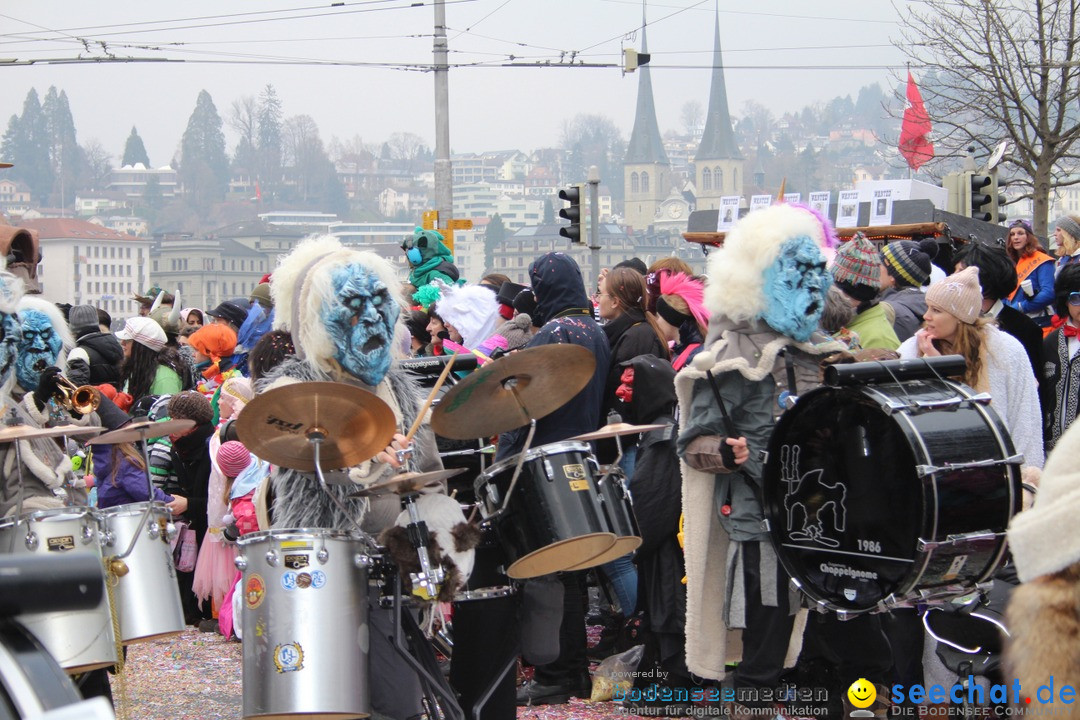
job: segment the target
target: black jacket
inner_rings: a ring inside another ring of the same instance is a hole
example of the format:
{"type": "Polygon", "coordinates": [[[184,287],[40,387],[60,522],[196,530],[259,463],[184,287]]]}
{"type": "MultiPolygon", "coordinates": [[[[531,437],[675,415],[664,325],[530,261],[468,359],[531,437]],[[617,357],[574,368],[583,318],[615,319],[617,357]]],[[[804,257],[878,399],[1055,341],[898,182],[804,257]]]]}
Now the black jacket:
{"type": "Polygon", "coordinates": [[[1041,382],[1042,378],[1043,356],[1043,336],[1042,329],[1028,316],[1016,309],[1005,304],[996,318],[1000,329],[1016,338],[1023,346],[1029,358],[1033,372],[1037,380],[1041,382]]]}
{"type": "MultiPolygon", "coordinates": [[[[197,427],[189,434],[180,438],[173,442],[171,451],[173,470],[176,476],[176,484],[175,493],[188,499],[188,507],[183,515],[196,533],[200,544],[207,529],[207,521],[208,483],[211,470],[211,464],[208,443],[215,430],[212,424],[206,423],[197,427]]],[[[166,489],[166,492],[173,493],[173,489],[166,489]]]]}
{"type": "Polygon", "coordinates": [[[624,369],[621,364],[641,355],[652,355],[662,359],[667,358],[667,348],[663,345],[642,311],[636,308],[632,308],[602,326],[612,352],[610,369],[606,381],[604,397],[604,414],[618,406],[618,400],[614,393],[621,383],[620,379],[624,369]]]}
{"type": "Polygon", "coordinates": [[[94,332],[83,336],[77,340],[77,347],[83,348],[89,357],[89,373],[88,384],[94,385],[107,384],[113,385],[117,390],[121,390],[121,367],[123,360],[123,350],[119,342],[113,334],[109,333],[94,332]]]}
{"type": "MultiPolygon", "coordinates": [[[[580,269],[571,257],[563,253],[549,253],[535,260],[530,267],[532,287],[537,300],[537,322],[544,324],[526,347],[565,343],[579,345],[592,351],[596,358],[596,367],[592,378],[582,391],[561,407],[538,421],[532,447],[559,441],[595,430],[600,425],[604,388],[610,365],[610,350],[604,333],[592,318],[591,305],[585,291],[580,269]]],[[[527,427],[501,434],[497,456],[500,460],[518,453],[524,445],[527,427]]]]}

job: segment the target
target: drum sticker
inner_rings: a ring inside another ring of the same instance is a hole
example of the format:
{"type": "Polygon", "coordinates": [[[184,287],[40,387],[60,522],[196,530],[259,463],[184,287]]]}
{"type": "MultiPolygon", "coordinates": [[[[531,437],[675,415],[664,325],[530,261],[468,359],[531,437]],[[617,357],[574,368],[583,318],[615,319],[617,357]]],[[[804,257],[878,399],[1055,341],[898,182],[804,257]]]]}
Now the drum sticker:
{"type": "Polygon", "coordinates": [[[309,551],[313,550],[313,542],[309,540],[293,540],[291,541],[282,541],[280,544],[280,548],[286,551],[290,550],[297,551],[309,551]]]}
{"type": "Polygon", "coordinates": [[[305,554],[285,554],[284,566],[294,570],[299,570],[309,566],[309,556],[305,554]]]}
{"type": "Polygon", "coordinates": [[[47,550],[51,552],[62,551],[66,551],[74,549],[75,545],[73,536],[69,535],[67,536],[51,537],[47,538],[47,550]]]}
{"type": "Polygon", "coordinates": [[[585,470],[583,464],[567,464],[562,466],[562,470],[565,477],[573,481],[586,478],[585,470]]]}
{"type": "Polygon", "coordinates": [[[274,648],[274,662],[278,673],[284,673],[302,670],[303,666],[304,653],[300,644],[296,642],[278,645],[274,648]]]}
{"type": "Polygon", "coordinates": [[[846,588],[843,590],[843,594],[846,600],[850,602],[855,602],[857,595],[857,590],[853,588],[846,588]]]}
{"type": "Polygon", "coordinates": [[[283,574],[281,578],[281,585],[286,591],[296,589],[297,585],[297,577],[296,573],[291,571],[283,574]]]}
{"type": "Polygon", "coordinates": [[[965,554],[954,557],[947,572],[943,575],[942,579],[946,581],[953,580],[957,578],[960,572],[966,563],[968,555],[965,554]]]}
{"type": "Polygon", "coordinates": [[[262,577],[257,574],[252,574],[245,583],[244,590],[244,598],[246,606],[249,610],[256,610],[262,603],[266,594],[266,586],[262,577]]]}
{"type": "Polygon", "coordinates": [[[296,586],[301,589],[306,589],[312,585],[312,578],[310,574],[306,573],[301,573],[296,576],[296,586]]]}
{"type": "Polygon", "coordinates": [[[581,480],[570,480],[569,485],[570,489],[575,492],[585,491],[589,490],[589,482],[586,478],[581,480]]]}
{"type": "Polygon", "coordinates": [[[822,481],[823,470],[819,468],[800,475],[799,468],[800,447],[785,445],[780,448],[781,466],[781,480],[788,485],[783,503],[787,514],[787,531],[790,539],[799,542],[808,542],[832,548],[840,547],[840,540],[829,536],[823,519],[827,514],[823,512],[828,508],[831,516],[831,530],[837,533],[843,533],[846,525],[846,486],[838,481],[834,485],[822,481]],[[793,531],[797,520],[801,516],[801,529],[793,531]],[[817,507],[816,512],[811,512],[811,507],[817,507]]]}
{"type": "Polygon", "coordinates": [[[320,570],[316,570],[311,573],[311,584],[314,589],[321,589],[326,583],[326,574],[320,570]]]}

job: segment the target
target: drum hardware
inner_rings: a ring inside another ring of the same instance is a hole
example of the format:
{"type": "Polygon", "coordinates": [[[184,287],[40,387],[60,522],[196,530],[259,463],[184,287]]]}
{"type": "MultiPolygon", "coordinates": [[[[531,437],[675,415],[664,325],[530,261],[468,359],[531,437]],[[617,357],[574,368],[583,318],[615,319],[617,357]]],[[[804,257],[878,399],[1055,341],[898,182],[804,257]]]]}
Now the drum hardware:
{"type": "Polygon", "coordinates": [[[968,366],[962,355],[949,355],[945,356],[835,364],[825,367],[824,378],[825,384],[831,387],[838,387],[875,384],[900,384],[904,381],[925,379],[942,381],[944,378],[961,376],[968,366]]]}
{"type": "Polygon", "coordinates": [[[944,472],[983,467],[991,467],[999,465],[1012,465],[1021,466],[1024,462],[1024,458],[1023,454],[1015,454],[1003,459],[988,459],[979,461],[975,461],[956,463],[951,463],[947,462],[940,466],[928,465],[916,465],[916,472],[920,478],[940,472],[944,472]]]}
{"type": "Polygon", "coordinates": [[[408,513],[410,522],[406,527],[407,534],[417,552],[421,569],[420,573],[409,573],[414,588],[419,587],[429,600],[437,597],[445,578],[445,571],[441,565],[433,565],[428,552],[427,545],[430,538],[426,523],[420,518],[416,505],[417,493],[411,492],[402,496],[402,501],[408,513]]]}
{"type": "Polygon", "coordinates": [[[479,454],[489,454],[493,453],[495,449],[495,445],[486,445],[480,448],[443,452],[439,452],[440,458],[444,458],[460,456],[465,456],[479,454]]]}
{"type": "Polygon", "coordinates": [[[79,426],[67,424],[53,427],[39,428],[23,425],[7,426],[0,428],[0,443],[9,442],[23,439],[40,438],[77,437],[102,433],[103,428],[95,426],[79,426]]]}
{"type": "MultiPolygon", "coordinates": [[[[577,436],[570,439],[586,442],[614,437],[619,446],[621,460],[621,443],[619,437],[631,434],[638,434],[667,427],[667,424],[633,425],[621,422],[615,422],[607,425],[595,431],[577,436]]],[[[618,464],[617,460],[614,464],[618,464]]]]}
{"type": "Polygon", "coordinates": [[[962,534],[948,535],[944,541],[932,541],[919,538],[917,546],[920,552],[928,550],[933,550],[941,547],[952,546],[965,543],[975,543],[985,541],[994,541],[1006,537],[1004,532],[997,533],[988,531],[986,532],[975,532],[962,534]]]}
{"type": "Polygon", "coordinates": [[[443,480],[465,472],[467,468],[456,468],[445,470],[433,471],[424,473],[414,472],[400,472],[387,479],[350,494],[349,497],[373,497],[394,494],[404,495],[435,486],[443,480]]]}

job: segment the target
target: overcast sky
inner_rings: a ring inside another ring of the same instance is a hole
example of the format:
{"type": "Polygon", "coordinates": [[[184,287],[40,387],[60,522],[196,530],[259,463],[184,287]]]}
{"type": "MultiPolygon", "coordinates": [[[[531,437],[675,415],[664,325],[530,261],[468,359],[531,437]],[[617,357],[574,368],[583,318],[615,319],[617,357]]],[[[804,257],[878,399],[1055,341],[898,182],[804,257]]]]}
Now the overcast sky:
{"type": "MultiPolygon", "coordinates": [[[[429,0],[410,8],[410,0],[347,0],[343,2],[264,0],[170,3],[118,0],[6,0],[0,10],[0,57],[2,61],[118,57],[181,60],[185,62],[0,65],[3,77],[0,114],[4,127],[33,86],[42,98],[51,84],[67,92],[81,144],[94,138],[119,157],[132,124],[138,127],[153,165],[166,165],[175,153],[200,89],[208,90],[224,119],[233,100],[273,84],[288,116],[303,113],[313,116],[325,141],[361,137],[364,142],[381,142],[396,131],[413,132],[434,146],[433,74],[368,65],[428,64],[432,59],[433,6],[429,0]],[[352,63],[347,67],[292,63],[301,61],[352,63]]],[[[737,116],[749,98],[764,104],[778,114],[877,82],[890,86],[905,57],[889,43],[898,35],[898,11],[888,0],[717,0],[659,0],[647,3],[647,31],[660,130],[682,130],[681,108],[691,98],[707,105],[714,19],[719,14],[730,107],[737,116]]],[[[563,121],[578,113],[606,114],[629,136],[633,121],[638,75],[622,75],[619,67],[454,67],[450,73],[451,142],[454,152],[551,146],[558,143],[563,121]]],[[[621,65],[621,47],[640,48],[642,5],[634,0],[447,0],[446,11],[451,63],[556,62],[577,50],[580,61],[621,65]]]]}

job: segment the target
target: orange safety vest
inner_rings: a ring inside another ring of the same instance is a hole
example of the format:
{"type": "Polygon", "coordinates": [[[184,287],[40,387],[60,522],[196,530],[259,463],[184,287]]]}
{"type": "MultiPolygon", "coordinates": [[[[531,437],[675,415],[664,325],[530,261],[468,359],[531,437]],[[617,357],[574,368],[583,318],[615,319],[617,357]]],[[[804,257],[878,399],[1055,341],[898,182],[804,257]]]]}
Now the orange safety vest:
{"type": "Polygon", "coordinates": [[[1018,278],[1018,282],[1014,292],[1010,295],[1009,300],[1014,301],[1020,289],[1020,285],[1031,273],[1045,262],[1049,261],[1053,263],[1053,258],[1046,254],[1040,251],[1034,251],[1032,254],[1021,257],[1017,262],[1016,267],[1018,278]]]}

